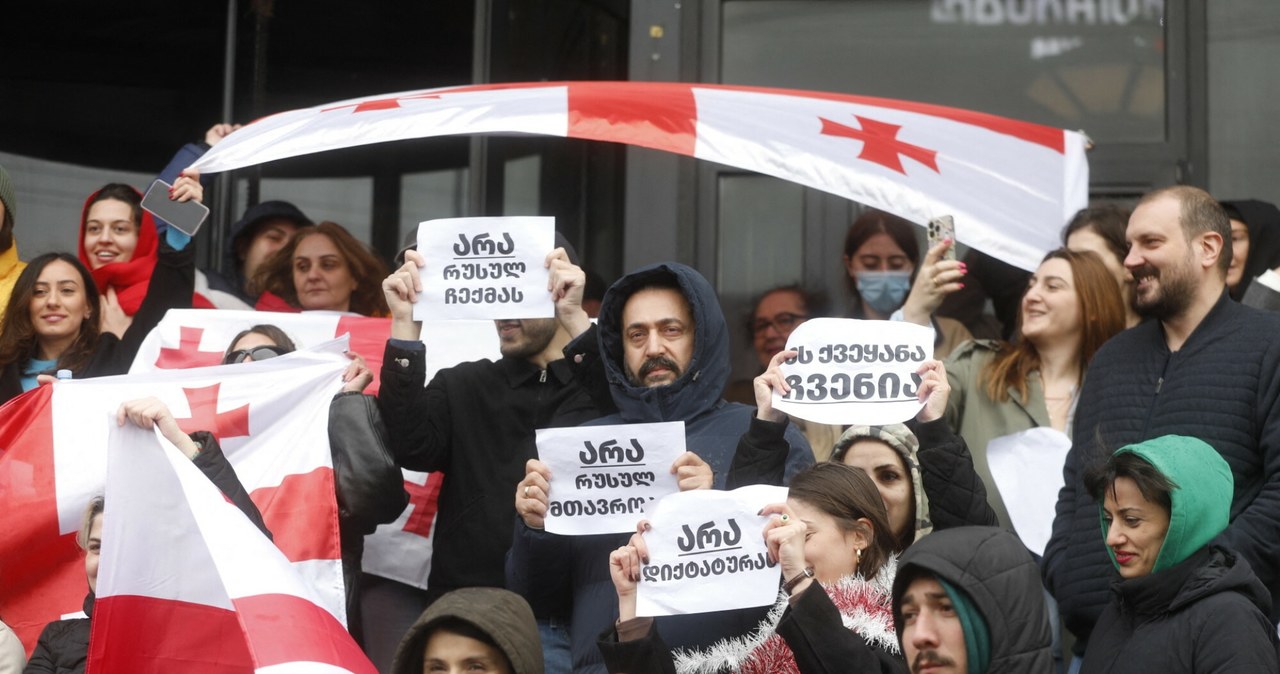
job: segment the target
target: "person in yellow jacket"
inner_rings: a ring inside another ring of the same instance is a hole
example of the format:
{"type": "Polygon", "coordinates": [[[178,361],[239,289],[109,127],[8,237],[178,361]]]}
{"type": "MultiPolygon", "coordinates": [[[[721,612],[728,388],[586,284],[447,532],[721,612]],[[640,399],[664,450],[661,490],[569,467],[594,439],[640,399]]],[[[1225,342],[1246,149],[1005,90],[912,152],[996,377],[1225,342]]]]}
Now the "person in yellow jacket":
{"type": "Polygon", "coordinates": [[[17,247],[13,232],[15,222],[16,200],[13,184],[4,168],[0,165],[0,307],[6,306],[14,285],[26,264],[19,260],[17,247]]]}

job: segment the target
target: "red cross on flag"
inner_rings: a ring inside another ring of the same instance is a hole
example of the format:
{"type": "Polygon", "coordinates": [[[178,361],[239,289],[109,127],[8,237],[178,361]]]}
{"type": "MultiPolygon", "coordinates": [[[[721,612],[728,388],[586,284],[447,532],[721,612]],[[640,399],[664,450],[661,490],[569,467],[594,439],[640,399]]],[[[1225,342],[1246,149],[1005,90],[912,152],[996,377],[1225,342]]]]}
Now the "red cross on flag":
{"type": "Polygon", "coordinates": [[[107,463],[107,448],[116,408],[124,401],[153,395],[166,403],[185,430],[209,430],[219,437],[221,446],[259,509],[279,548],[339,623],[346,623],[333,471],[327,431],[329,405],[346,366],[345,339],[312,350],[254,363],[68,381],[38,388],[0,407],[0,512],[5,514],[0,531],[0,613],[30,650],[44,624],[79,611],[87,590],[83,557],[74,540],[88,499],[103,492],[107,463]]]}
{"type": "Polygon", "coordinates": [[[373,673],[377,671],[320,597],[283,554],[187,458],[156,431],[146,431],[131,425],[111,429],[104,451],[106,459],[105,509],[102,521],[102,542],[88,666],[95,673],[159,674],[173,672],[208,674],[291,671],[373,673]]]}
{"type": "Polygon", "coordinates": [[[452,87],[367,97],[275,114],[242,127],[201,157],[192,167],[208,174],[326,150],[404,139],[463,134],[536,134],[623,143],[687,155],[782,178],[879,208],[922,224],[939,215],[953,215],[958,240],[1012,264],[1033,270],[1047,251],[1057,247],[1060,227],[1087,202],[1088,172],[1083,134],[967,110],[896,100],[820,92],[723,85],[652,82],[536,82],[452,87]]]}
{"type": "MultiPolygon", "coordinates": [[[[131,374],[217,365],[236,334],[257,324],[271,324],[284,330],[299,348],[305,349],[349,333],[351,350],[362,354],[376,379],[366,392],[376,394],[385,344],[389,334],[389,318],[369,318],[331,312],[276,313],[255,311],[170,310],[141,346],[131,368],[131,374]]],[[[437,499],[444,474],[404,471],[405,488],[410,497],[409,505],[396,521],[381,525],[365,541],[362,571],[425,589],[430,568],[437,499]]],[[[500,357],[495,329],[492,321],[426,321],[422,332],[427,351],[427,382],[439,369],[467,361],[500,357]]]]}

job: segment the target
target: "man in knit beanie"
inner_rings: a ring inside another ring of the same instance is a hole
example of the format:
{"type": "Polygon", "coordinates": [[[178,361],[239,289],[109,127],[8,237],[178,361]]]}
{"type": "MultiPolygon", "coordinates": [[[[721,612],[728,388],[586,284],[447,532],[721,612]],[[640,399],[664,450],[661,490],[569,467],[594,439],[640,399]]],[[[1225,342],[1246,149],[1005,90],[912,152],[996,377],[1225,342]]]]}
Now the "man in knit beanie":
{"type": "Polygon", "coordinates": [[[18,252],[13,232],[16,214],[16,197],[12,182],[4,168],[0,165],[0,320],[2,320],[3,309],[7,304],[14,285],[26,265],[18,259],[18,252]]]}

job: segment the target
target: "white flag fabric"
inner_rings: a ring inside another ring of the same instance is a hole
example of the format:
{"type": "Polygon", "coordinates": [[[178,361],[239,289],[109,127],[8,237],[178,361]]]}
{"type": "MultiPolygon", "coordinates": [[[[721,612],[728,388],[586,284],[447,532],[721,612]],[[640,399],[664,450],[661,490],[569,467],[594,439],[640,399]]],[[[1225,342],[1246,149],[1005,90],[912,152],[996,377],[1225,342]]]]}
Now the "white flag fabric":
{"type": "Polygon", "coordinates": [[[0,612],[30,645],[44,623],[79,610],[86,591],[83,560],[74,543],[86,502],[103,491],[107,458],[105,451],[117,408],[125,400],[154,396],[166,403],[184,431],[208,430],[215,435],[274,536],[276,546],[302,575],[337,621],[345,624],[345,601],[333,470],[327,430],[329,406],[346,365],[345,340],[335,340],[314,350],[247,364],[66,381],[39,388],[10,401],[0,410],[0,512],[24,514],[7,519],[0,531],[0,612]]]}
{"type": "Polygon", "coordinates": [[[265,672],[282,670],[369,673],[377,672],[347,632],[281,552],[250,521],[188,458],[161,436],[158,429],[149,432],[131,425],[112,427],[106,453],[107,464],[101,550],[88,671],[128,674],[265,672]]]}
{"type": "MultiPolygon", "coordinates": [[[[129,372],[142,373],[217,365],[236,334],[257,324],[271,324],[284,330],[300,349],[308,349],[349,334],[350,349],[364,357],[375,378],[367,393],[377,394],[385,345],[389,335],[390,319],[319,311],[295,313],[190,309],[170,310],[141,346],[129,372]]],[[[438,493],[444,474],[404,471],[404,486],[411,499],[409,505],[395,522],[384,524],[366,538],[362,571],[424,589],[429,576],[438,493]]],[[[453,321],[425,320],[422,335],[426,347],[427,382],[440,369],[468,361],[500,358],[499,343],[492,320],[453,321]]]]}
{"type": "Polygon", "coordinates": [[[921,224],[938,215],[954,216],[957,240],[1021,268],[1033,270],[1046,252],[1057,247],[1060,228],[1088,200],[1088,171],[1083,134],[967,110],[897,100],[819,92],[724,85],[653,82],[536,82],[451,87],[373,96],[278,113],[256,121],[231,134],[191,166],[204,173],[224,171],[327,150],[395,140],[462,134],[499,133],[536,134],[623,143],[691,156],[775,176],[880,208],[921,224]]]}

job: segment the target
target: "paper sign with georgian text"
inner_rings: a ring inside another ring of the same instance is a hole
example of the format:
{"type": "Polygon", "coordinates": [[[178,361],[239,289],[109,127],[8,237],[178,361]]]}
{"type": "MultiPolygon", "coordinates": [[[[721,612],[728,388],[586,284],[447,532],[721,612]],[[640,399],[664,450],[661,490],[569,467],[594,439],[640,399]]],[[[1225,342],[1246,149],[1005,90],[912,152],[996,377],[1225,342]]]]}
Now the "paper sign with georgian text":
{"type": "Polygon", "coordinates": [[[774,390],[772,403],[776,409],[799,418],[825,424],[841,425],[864,424],[872,425],[900,423],[916,415],[922,407],[917,397],[921,377],[916,372],[924,361],[932,358],[934,334],[931,328],[900,321],[818,318],[801,323],[789,337],[786,349],[799,351],[798,355],[780,367],[791,390],[784,397],[774,390]]]}
{"type": "Polygon", "coordinates": [[[659,500],[649,514],[651,529],[643,535],[649,554],[649,563],[641,568],[641,580],[637,587],[637,616],[655,616],[700,613],[769,605],[777,599],[781,574],[780,566],[769,560],[762,531],[769,517],[757,515],[768,504],[786,502],[788,489],[776,486],[754,485],[730,491],[699,490],[676,493],[659,500]]]}
{"type": "Polygon", "coordinates": [[[547,289],[548,272],[544,265],[546,256],[554,249],[555,235],[554,217],[481,217],[438,219],[419,223],[417,249],[424,257],[425,267],[420,270],[423,289],[414,308],[414,320],[520,319],[554,317],[554,305],[547,289]]]}
{"type": "Polygon", "coordinates": [[[552,473],[545,529],[553,534],[582,535],[633,532],[649,505],[657,499],[678,492],[678,480],[671,472],[672,463],[686,450],[684,422],[667,422],[543,429],[536,430],[536,443],[539,457],[552,473]]]}

